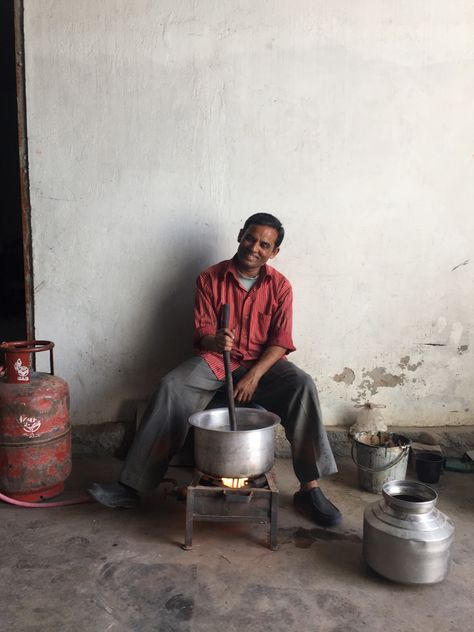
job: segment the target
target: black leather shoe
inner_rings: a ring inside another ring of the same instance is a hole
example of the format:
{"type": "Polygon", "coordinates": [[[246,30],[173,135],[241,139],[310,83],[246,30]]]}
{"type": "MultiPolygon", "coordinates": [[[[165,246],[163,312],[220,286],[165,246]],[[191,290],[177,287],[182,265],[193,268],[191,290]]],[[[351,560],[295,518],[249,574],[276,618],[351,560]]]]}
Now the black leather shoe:
{"type": "Polygon", "coordinates": [[[317,524],[326,527],[330,527],[335,526],[341,522],[342,518],[342,514],[325,496],[319,487],[315,487],[309,491],[299,491],[294,494],[293,502],[297,508],[317,524]]]}
{"type": "Polygon", "coordinates": [[[106,484],[93,483],[87,491],[95,500],[101,504],[111,508],[134,508],[138,505],[140,498],[138,493],[134,489],[119,482],[112,483],[104,483],[106,484]]]}

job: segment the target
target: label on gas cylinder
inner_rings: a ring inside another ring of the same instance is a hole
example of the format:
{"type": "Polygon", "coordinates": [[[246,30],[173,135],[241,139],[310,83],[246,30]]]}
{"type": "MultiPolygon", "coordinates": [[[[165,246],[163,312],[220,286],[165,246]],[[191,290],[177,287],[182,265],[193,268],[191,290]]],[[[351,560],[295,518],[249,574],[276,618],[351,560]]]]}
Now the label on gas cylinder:
{"type": "Polygon", "coordinates": [[[20,415],[20,416],[17,420],[18,424],[23,428],[25,434],[30,437],[34,437],[36,432],[40,429],[41,425],[41,420],[34,417],[29,417],[24,415],[20,415]]]}
{"type": "Polygon", "coordinates": [[[15,362],[14,364],[14,368],[18,375],[17,378],[18,381],[29,381],[29,375],[30,371],[28,366],[23,365],[22,362],[21,358],[18,358],[15,362]]]}

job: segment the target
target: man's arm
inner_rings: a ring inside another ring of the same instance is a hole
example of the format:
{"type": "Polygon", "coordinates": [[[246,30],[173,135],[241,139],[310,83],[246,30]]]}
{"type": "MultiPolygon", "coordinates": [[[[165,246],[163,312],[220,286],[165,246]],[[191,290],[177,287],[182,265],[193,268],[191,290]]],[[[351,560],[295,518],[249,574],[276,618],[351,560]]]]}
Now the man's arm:
{"type": "Polygon", "coordinates": [[[274,364],[284,356],[287,350],[279,346],[269,346],[265,350],[260,358],[244,376],[239,381],[234,388],[234,398],[238,401],[243,402],[247,402],[251,400],[261,378],[274,364]]]}

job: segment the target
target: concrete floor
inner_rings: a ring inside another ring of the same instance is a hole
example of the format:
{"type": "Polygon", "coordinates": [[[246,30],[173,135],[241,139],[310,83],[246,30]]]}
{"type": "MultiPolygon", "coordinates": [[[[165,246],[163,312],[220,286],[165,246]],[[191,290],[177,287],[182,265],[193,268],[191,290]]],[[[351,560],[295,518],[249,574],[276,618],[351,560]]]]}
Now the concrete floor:
{"type": "MultiPolygon", "coordinates": [[[[166,485],[144,502],[140,511],[110,510],[94,503],[54,509],[24,509],[2,504],[0,526],[2,546],[0,584],[1,612],[0,629],[19,631],[141,631],[179,632],[240,631],[354,632],[359,630],[401,632],[459,631],[472,626],[474,565],[474,498],[474,475],[445,472],[437,488],[440,496],[438,507],[453,519],[457,528],[451,573],[443,584],[413,588],[388,582],[368,569],[361,558],[362,517],[365,505],[379,498],[358,489],[356,468],[349,459],[339,459],[340,473],[325,482],[324,489],[345,514],[342,526],[331,530],[320,529],[292,509],[292,495],[297,485],[288,459],[275,463],[280,494],[279,551],[273,552],[266,547],[268,526],[260,524],[197,523],[192,551],[183,551],[185,503],[165,493],[166,485]]],[[[75,494],[93,480],[114,480],[121,462],[109,457],[83,457],[76,459],[66,495],[75,494]]],[[[184,482],[189,481],[190,469],[171,468],[170,474],[184,482]]]]}

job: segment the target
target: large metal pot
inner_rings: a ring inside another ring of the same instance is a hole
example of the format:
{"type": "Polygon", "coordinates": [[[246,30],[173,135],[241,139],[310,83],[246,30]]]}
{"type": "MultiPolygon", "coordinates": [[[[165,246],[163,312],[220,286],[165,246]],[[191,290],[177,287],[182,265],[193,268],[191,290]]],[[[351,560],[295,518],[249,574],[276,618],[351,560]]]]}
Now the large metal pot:
{"type": "Polygon", "coordinates": [[[435,490],[419,482],[403,480],[388,482],[383,487],[383,499],[367,506],[364,513],[363,542],[363,555],[368,565],[381,575],[396,582],[411,584],[433,584],[444,580],[448,574],[451,549],[454,538],[454,526],[451,520],[435,507],[438,496],[435,490]]]}
{"type": "Polygon", "coordinates": [[[228,408],[218,408],[195,413],[189,418],[189,422],[194,428],[195,450],[195,463],[198,470],[213,477],[244,478],[256,477],[270,470],[273,466],[275,446],[275,428],[281,420],[278,416],[270,412],[246,408],[236,408],[237,431],[230,430],[228,408]]]}

